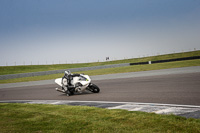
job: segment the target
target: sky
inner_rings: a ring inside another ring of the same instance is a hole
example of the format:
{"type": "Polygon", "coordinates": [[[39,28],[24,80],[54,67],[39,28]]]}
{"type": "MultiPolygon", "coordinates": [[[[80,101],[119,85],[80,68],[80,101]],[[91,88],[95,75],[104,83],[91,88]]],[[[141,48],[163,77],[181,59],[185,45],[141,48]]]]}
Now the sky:
{"type": "Polygon", "coordinates": [[[105,61],[107,56],[112,60],[116,60],[128,58],[133,58],[178,52],[195,50],[200,50],[200,0],[0,0],[0,66],[49,64],[93,62],[100,61],[105,61]]]}

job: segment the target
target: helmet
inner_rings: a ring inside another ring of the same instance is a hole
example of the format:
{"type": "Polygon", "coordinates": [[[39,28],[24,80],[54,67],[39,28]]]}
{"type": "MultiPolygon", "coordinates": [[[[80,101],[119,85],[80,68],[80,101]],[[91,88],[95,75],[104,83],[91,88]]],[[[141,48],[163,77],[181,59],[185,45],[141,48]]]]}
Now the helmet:
{"type": "Polygon", "coordinates": [[[71,73],[68,69],[66,72],[65,70],[65,75],[70,75],[71,73]]]}

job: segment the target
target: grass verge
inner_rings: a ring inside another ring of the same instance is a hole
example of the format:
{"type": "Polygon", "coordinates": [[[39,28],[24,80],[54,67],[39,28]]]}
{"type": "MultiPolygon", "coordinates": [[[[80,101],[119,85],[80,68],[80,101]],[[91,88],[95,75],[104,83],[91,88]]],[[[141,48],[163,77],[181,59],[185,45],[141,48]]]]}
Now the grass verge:
{"type": "Polygon", "coordinates": [[[58,70],[63,69],[77,68],[84,67],[88,67],[105,65],[114,64],[129,63],[144,62],[151,61],[162,60],[178,58],[196,56],[200,56],[200,51],[191,51],[193,52],[189,52],[170,54],[154,56],[139,58],[128,59],[122,60],[110,61],[104,62],[86,63],[69,64],[65,64],[47,65],[39,65],[15,66],[0,66],[0,75],[14,74],[21,73],[37,72],[42,71],[58,70]]]}
{"type": "Polygon", "coordinates": [[[1,133],[14,132],[21,132],[19,133],[28,132],[90,132],[103,132],[107,133],[114,132],[149,132],[147,133],[156,132],[179,132],[184,133],[188,132],[195,133],[200,132],[200,119],[185,119],[187,118],[171,115],[160,115],[152,113],[138,112],[134,112],[123,110],[111,110],[93,107],[80,106],[54,105],[28,104],[4,103],[0,103],[0,125],[1,133]]]}
{"type": "MultiPolygon", "coordinates": [[[[122,67],[114,68],[100,69],[96,70],[84,71],[76,72],[79,73],[84,73],[90,75],[90,76],[95,75],[99,75],[110,74],[117,73],[134,72],[143,71],[154,70],[165,69],[174,68],[185,67],[196,66],[200,66],[200,59],[198,59],[196,60],[180,61],[164,63],[151,64],[143,65],[137,65],[122,67]]],[[[7,83],[25,82],[30,81],[46,80],[51,79],[55,79],[63,76],[63,74],[53,74],[51,75],[38,76],[32,77],[18,78],[14,79],[0,80],[0,84],[7,83]]]]}

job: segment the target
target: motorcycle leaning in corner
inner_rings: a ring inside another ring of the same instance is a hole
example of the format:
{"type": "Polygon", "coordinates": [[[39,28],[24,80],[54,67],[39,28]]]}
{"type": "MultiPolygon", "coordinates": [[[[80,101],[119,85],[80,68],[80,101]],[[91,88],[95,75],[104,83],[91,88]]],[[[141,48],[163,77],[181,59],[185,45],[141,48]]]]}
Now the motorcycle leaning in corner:
{"type": "Polygon", "coordinates": [[[59,78],[55,79],[55,83],[57,84],[62,88],[56,88],[56,90],[60,92],[65,93],[68,95],[66,96],[74,95],[74,93],[82,93],[83,91],[87,90],[94,93],[99,93],[100,91],[99,87],[96,85],[92,83],[91,84],[91,80],[89,76],[88,75],[80,74],[71,74],[71,72],[69,71],[65,71],[65,74],[63,78],[59,78]]]}

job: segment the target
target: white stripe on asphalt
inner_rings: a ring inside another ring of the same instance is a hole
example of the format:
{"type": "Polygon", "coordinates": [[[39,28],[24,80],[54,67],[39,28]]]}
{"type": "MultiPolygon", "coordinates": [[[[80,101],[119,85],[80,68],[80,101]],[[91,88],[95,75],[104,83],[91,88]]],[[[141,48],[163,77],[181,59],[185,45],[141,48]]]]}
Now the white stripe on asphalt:
{"type": "Polygon", "coordinates": [[[157,110],[159,111],[154,111],[154,113],[159,114],[169,114],[174,112],[177,111],[173,109],[175,108],[166,108],[168,109],[157,110]]]}
{"type": "Polygon", "coordinates": [[[55,104],[56,105],[62,103],[59,101],[55,102],[49,104],[55,104]]]}

